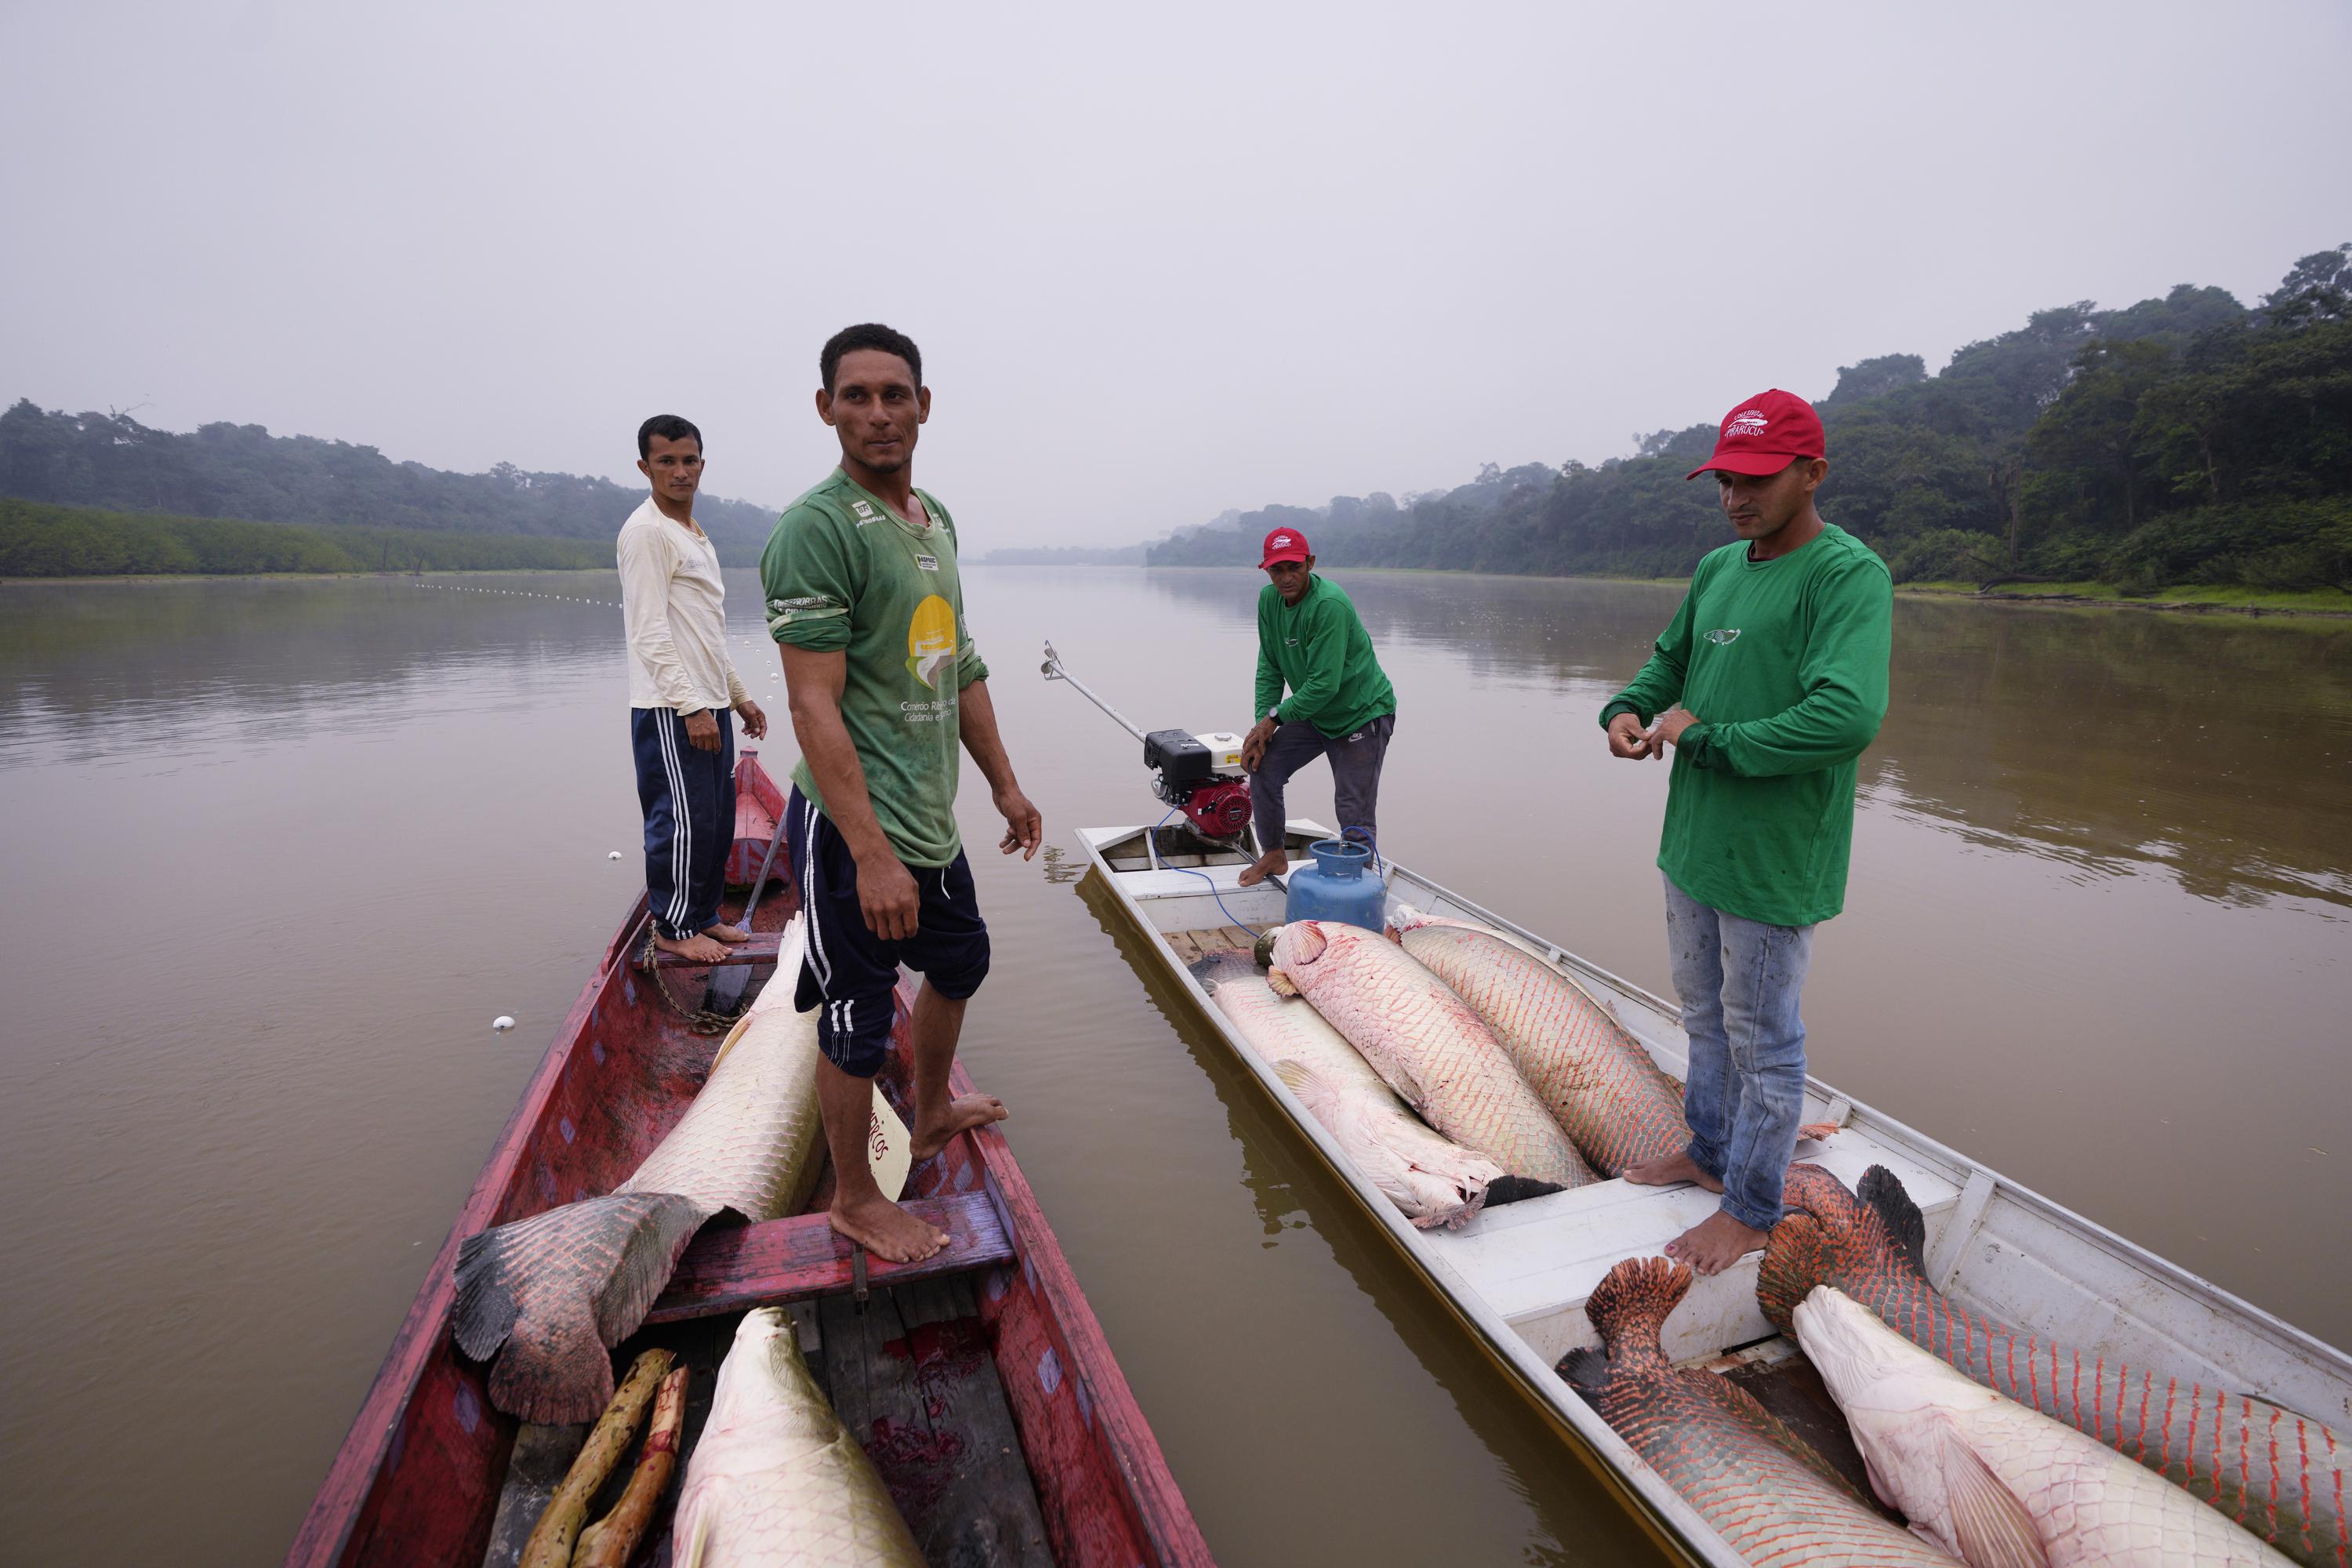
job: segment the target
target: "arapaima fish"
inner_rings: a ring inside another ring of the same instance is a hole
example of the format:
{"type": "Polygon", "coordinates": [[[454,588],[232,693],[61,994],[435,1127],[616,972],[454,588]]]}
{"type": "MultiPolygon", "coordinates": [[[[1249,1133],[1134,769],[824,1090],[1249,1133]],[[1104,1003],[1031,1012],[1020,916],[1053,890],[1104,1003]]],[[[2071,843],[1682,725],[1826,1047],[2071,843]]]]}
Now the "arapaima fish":
{"type": "Polygon", "coordinates": [[[1675,1369],[1661,1348],[1661,1327],[1693,1282],[1688,1266],[1660,1258],[1621,1261],[1595,1288],[1585,1308],[1605,1347],[1573,1351],[1559,1363],[1560,1375],[1751,1564],[1853,1568],[1951,1568],[1952,1559],[1874,1511],[1853,1487],[1745,1390],[1711,1372],[1675,1369]]]}
{"type": "MultiPolygon", "coordinates": [[[[816,1014],[793,1011],[792,984],[771,984],[722,1043],[706,1081],[681,1119],[628,1180],[609,1195],[575,1202],[469,1237],[460,1246],[452,1324],[458,1349],[478,1361],[498,1355],[488,1383],[492,1405],[531,1422],[558,1424],[593,1420],[613,1396],[610,1350],[635,1331],[699,1226],[725,1208],[759,1222],[797,1212],[814,1185],[824,1147],[816,1103],[816,1014]]],[[[796,915],[779,944],[778,974],[797,973],[804,928],[796,915]]]]}
{"type": "Polygon", "coordinates": [[[1834,1286],[1914,1344],[1996,1392],[2080,1431],[2178,1484],[2301,1563],[2345,1568],[2352,1555],[2345,1508],[2347,1445],[2325,1425],[2253,1396],[2180,1382],[2157,1368],[2093,1357],[1949,1302],[1924,1273],[1924,1217],[1891,1172],[1874,1165],[1862,1177],[1857,1196],[1818,1165],[1791,1166],[1784,1192],[1785,1216],[1771,1231],[1759,1275],[1759,1304],[1770,1321],[1788,1332],[1796,1305],[1819,1285],[1834,1286]]]}

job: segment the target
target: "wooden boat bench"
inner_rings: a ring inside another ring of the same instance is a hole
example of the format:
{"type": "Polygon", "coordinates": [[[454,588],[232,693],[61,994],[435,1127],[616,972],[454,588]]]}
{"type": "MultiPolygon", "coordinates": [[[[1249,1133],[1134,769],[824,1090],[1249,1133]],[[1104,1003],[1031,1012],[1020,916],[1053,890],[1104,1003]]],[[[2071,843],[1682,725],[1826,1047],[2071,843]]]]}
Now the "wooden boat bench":
{"type": "MultiPolygon", "coordinates": [[[[736,1226],[713,1226],[697,1236],[647,1315],[646,1323],[661,1323],[856,1292],[859,1289],[855,1247],[832,1228],[825,1214],[817,1213],[736,1226]]],[[[931,1258],[913,1264],[896,1264],[867,1257],[865,1272],[868,1287],[879,1288],[976,1270],[1013,1260],[1013,1247],[986,1191],[908,1200],[905,1208],[950,1235],[950,1244],[931,1258]]]]}

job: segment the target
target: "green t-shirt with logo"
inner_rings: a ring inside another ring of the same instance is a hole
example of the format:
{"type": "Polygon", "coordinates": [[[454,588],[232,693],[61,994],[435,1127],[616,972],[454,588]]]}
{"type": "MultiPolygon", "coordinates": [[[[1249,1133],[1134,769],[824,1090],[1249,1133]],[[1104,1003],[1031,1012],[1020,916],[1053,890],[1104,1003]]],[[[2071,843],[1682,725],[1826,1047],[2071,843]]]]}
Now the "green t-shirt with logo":
{"type": "Polygon", "coordinates": [[[1879,555],[1844,531],[1827,524],[1818,537],[1780,558],[1751,562],[1741,541],[1703,557],[1683,602],[1638,677],[1602,710],[1601,722],[1630,710],[1645,724],[1677,701],[1698,719],[1675,748],[1658,865],[1690,898],[1725,912],[1776,925],[1809,925],[1841,912],[1850,856],[1858,757],[1874,737],[1887,710],[1892,607],[1891,577],[1879,555]]]}
{"type": "Polygon", "coordinates": [[[1259,646],[1253,721],[1276,713],[1280,722],[1305,721],[1327,739],[1339,739],[1397,710],[1393,688],[1379,664],[1360,617],[1345,592],[1320,575],[1310,575],[1307,590],[1296,606],[1284,603],[1278,589],[1270,582],[1260,589],[1257,614],[1259,646]]]}
{"type": "MultiPolygon", "coordinates": [[[[940,867],[952,862],[961,847],[953,808],[960,773],[959,693],[987,672],[965,625],[953,523],[945,508],[921,489],[915,492],[930,521],[919,529],[838,469],[785,510],[762,553],[761,572],[769,631],[776,641],[816,652],[843,651],[846,668],[840,711],[863,768],[871,805],[896,854],[909,867],[940,867]]],[[[810,800],[831,816],[804,757],[792,776],[810,800]]]]}

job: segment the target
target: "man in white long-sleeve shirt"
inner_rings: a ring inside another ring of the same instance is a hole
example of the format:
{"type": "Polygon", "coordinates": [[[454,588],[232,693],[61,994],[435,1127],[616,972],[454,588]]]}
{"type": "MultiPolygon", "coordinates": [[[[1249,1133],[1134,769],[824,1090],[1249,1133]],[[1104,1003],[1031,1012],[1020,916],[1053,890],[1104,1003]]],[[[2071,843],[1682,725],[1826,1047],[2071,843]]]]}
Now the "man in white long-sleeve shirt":
{"type": "Polygon", "coordinates": [[[638,432],[639,468],[651,483],[651,497],[623,523],[616,547],[629,656],[632,733],[645,832],[647,889],[656,946],[698,962],[716,962],[749,934],[717,918],[735,816],[733,713],[740,713],[746,733],[756,741],[766,734],[766,717],[742,686],[726,650],[722,576],[714,545],[693,519],[692,507],[704,463],[698,429],[680,416],[664,415],[646,420],[638,432]]]}

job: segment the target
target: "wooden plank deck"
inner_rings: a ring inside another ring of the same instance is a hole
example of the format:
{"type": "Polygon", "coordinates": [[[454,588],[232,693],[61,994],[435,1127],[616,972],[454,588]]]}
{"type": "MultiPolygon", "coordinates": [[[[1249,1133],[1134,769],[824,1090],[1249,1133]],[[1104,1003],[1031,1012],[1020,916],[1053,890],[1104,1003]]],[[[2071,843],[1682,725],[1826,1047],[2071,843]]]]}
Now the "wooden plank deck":
{"type": "MultiPolygon", "coordinates": [[[[695,1237],[645,1321],[667,1322],[852,1291],[855,1288],[854,1247],[832,1228],[824,1212],[760,1223],[709,1229],[695,1237]]],[[[1013,1260],[1013,1248],[986,1193],[978,1191],[906,1202],[905,1208],[948,1233],[950,1244],[931,1258],[914,1264],[892,1264],[867,1255],[867,1276],[872,1289],[935,1278],[1013,1260]]]]}

